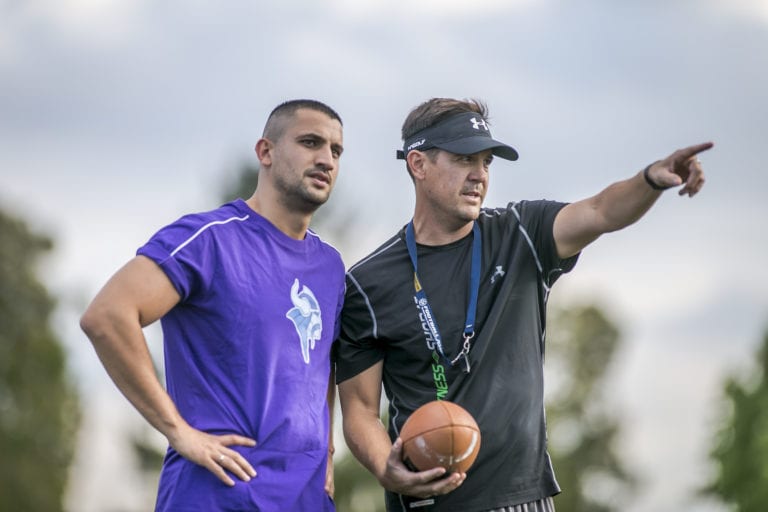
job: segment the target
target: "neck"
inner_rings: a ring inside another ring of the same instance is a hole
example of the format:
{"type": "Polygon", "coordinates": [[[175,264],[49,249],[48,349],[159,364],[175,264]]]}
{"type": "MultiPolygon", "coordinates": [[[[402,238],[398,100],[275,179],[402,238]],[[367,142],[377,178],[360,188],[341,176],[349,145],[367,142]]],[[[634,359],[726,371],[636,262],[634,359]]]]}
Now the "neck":
{"type": "Polygon", "coordinates": [[[436,246],[449,244],[465,237],[472,231],[474,221],[461,222],[454,225],[450,225],[442,222],[432,216],[422,216],[415,214],[413,220],[415,240],[418,244],[436,246]]]}
{"type": "Polygon", "coordinates": [[[258,189],[246,202],[250,208],[272,223],[275,227],[289,237],[298,240],[304,240],[311,220],[311,214],[303,213],[289,210],[276,201],[264,197],[263,198],[258,189]]]}

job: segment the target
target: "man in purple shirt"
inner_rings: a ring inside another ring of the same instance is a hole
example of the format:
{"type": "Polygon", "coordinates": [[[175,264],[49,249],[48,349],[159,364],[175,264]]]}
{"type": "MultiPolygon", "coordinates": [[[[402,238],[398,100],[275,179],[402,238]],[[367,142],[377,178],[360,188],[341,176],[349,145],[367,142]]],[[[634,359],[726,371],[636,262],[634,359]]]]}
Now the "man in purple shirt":
{"type": "Polygon", "coordinates": [[[112,380],[149,423],[167,437],[169,443],[160,478],[156,511],[333,511],[331,406],[334,397],[330,361],[331,344],[338,334],[338,321],[344,293],[344,267],[339,253],[308,229],[313,212],[328,199],[337,177],[343,145],[341,117],[329,107],[313,100],[294,100],[281,104],[271,113],[255,150],[261,166],[257,187],[250,199],[233,201],[212,211],[187,215],[157,232],[105,285],[82,316],[81,324],[112,380]],[[142,328],[159,319],[163,327],[166,389],[157,379],[142,328]]]}

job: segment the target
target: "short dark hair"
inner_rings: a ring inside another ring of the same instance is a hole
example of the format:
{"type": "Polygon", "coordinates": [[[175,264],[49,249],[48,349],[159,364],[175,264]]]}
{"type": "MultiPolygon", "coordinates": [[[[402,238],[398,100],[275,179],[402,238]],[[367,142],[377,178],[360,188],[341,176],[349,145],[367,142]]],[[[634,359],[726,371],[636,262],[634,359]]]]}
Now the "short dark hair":
{"type": "MultiPolygon", "coordinates": [[[[401,135],[403,142],[418,132],[427,128],[453,115],[468,112],[479,114],[484,119],[488,119],[488,109],[485,103],[478,99],[472,99],[460,100],[448,98],[432,98],[422,103],[410,111],[402,126],[401,135]]],[[[440,149],[432,148],[423,151],[431,162],[435,162],[440,149]]],[[[412,180],[414,179],[410,167],[406,160],[406,168],[412,180]]]]}
{"type": "Polygon", "coordinates": [[[268,118],[263,131],[263,137],[275,140],[279,139],[283,134],[285,127],[284,123],[278,122],[279,119],[284,119],[293,116],[299,109],[309,109],[324,113],[330,118],[338,121],[343,126],[341,118],[337,112],[327,105],[319,101],[310,99],[294,99],[282,103],[273,109],[268,118]]]}
{"type": "Polygon", "coordinates": [[[408,115],[402,126],[401,134],[403,141],[409,138],[418,132],[435,124],[450,116],[461,113],[469,112],[479,114],[483,119],[488,119],[488,109],[485,103],[477,99],[472,99],[460,100],[448,98],[433,98],[422,103],[413,109],[408,115]]]}

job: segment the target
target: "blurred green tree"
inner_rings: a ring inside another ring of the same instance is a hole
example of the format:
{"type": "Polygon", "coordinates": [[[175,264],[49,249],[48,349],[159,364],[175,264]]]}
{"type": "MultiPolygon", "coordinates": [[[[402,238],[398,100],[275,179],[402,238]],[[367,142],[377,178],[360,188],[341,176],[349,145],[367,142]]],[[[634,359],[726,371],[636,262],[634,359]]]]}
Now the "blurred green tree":
{"type": "Polygon", "coordinates": [[[257,186],[259,169],[258,163],[254,164],[249,161],[241,163],[232,180],[226,183],[222,196],[222,201],[227,202],[240,198],[245,200],[251,197],[257,186]]]}
{"type": "Polygon", "coordinates": [[[63,509],[62,501],[68,474],[67,470],[73,458],[76,434],[80,419],[79,402],[74,386],[67,374],[64,348],[50,326],[50,317],[56,304],[36,274],[36,264],[41,254],[51,251],[53,244],[48,237],[32,233],[23,221],[0,210],[0,335],[0,510],[15,511],[57,511],[63,509]]]}
{"type": "Polygon", "coordinates": [[[738,377],[734,376],[727,379],[724,388],[724,403],[728,410],[723,423],[716,437],[710,456],[717,466],[717,473],[711,484],[705,489],[705,493],[717,496],[726,502],[734,505],[739,512],[762,512],[768,507],[768,331],[766,331],[755,361],[755,367],[752,372],[738,377]]]}
{"type": "Polygon", "coordinates": [[[337,512],[356,512],[360,511],[373,512],[385,512],[384,490],[372,474],[357,461],[350,451],[345,450],[343,455],[335,460],[334,465],[335,502],[337,512]]]}
{"type": "Polygon", "coordinates": [[[617,437],[620,432],[620,419],[607,403],[604,396],[606,375],[620,342],[619,330],[598,307],[591,305],[577,305],[565,309],[553,307],[548,320],[546,363],[548,384],[554,384],[554,389],[547,397],[547,414],[549,449],[557,477],[563,492],[555,498],[556,508],[572,512],[607,512],[621,509],[635,483],[634,478],[622,464],[616,450],[617,437]]]}

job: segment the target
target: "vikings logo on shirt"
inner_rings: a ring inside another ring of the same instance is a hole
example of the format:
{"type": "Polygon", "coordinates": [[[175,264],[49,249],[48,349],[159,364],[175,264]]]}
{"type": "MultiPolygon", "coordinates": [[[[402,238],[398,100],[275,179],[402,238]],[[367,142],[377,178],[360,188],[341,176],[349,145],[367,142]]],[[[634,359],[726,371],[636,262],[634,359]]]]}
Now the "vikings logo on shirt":
{"type": "Polygon", "coordinates": [[[306,285],[299,292],[299,280],[295,279],[291,289],[290,297],[294,306],[286,313],[286,317],[293,322],[300,339],[302,354],[305,363],[309,364],[310,358],[309,350],[315,348],[316,341],[320,339],[322,332],[322,322],[319,304],[313,293],[306,285]]]}

